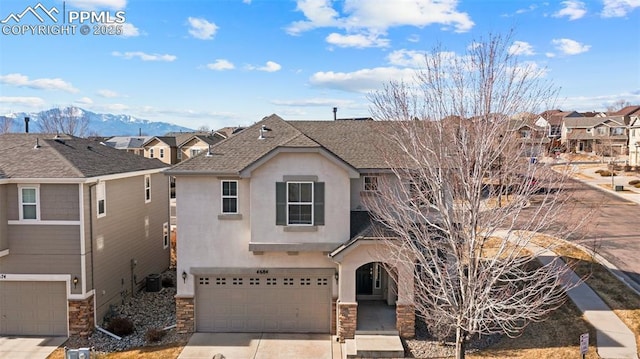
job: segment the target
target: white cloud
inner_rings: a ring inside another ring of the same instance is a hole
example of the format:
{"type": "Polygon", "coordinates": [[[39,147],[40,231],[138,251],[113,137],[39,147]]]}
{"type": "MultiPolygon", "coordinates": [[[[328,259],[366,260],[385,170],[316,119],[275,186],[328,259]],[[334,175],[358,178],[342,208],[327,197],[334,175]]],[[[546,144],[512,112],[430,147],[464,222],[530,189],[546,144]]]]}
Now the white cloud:
{"type": "Polygon", "coordinates": [[[134,52],[126,52],[122,53],[117,51],[112,52],[112,56],[121,57],[127,59],[138,58],[143,61],[159,61],[172,62],[178,58],[175,55],[163,54],[148,54],[140,51],[134,52]]]}
{"type": "Polygon", "coordinates": [[[564,7],[560,10],[552,15],[554,17],[563,17],[565,16],[569,18],[569,20],[576,20],[582,18],[586,13],[585,3],[575,0],[568,0],[561,3],[564,7]]]}
{"type": "Polygon", "coordinates": [[[557,55],[556,54],[551,52],[547,52],[546,54],[545,52],[545,56],[549,58],[553,58],[557,55]]]}
{"type": "Polygon", "coordinates": [[[402,49],[391,52],[387,57],[388,62],[392,65],[396,66],[417,68],[425,65],[426,57],[426,52],[402,49]]]}
{"type": "Polygon", "coordinates": [[[347,100],[341,99],[319,98],[309,98],[311,99],[291,100],[272,100],[271,103],[275,105],[283,106],[304,107],[316,107],[339,106],[344,107],[354,103],[355,102],[347,100]]]}
{"type": "Polygon", "coordinates": [[[125,23],[120,25],[122,25],[122,32],[121,36],[124,37],[136,37],[140,35],[139,29],[132,24],[130,23],[125,23]]]}
{"type": "Polygon", "coordinates": [[[114,91],[106,89],[101,89],[97,91],[97,93],[98,95],[105,98],[112,98],[119,97],[120,95],[120,94],[114,91]]]}
{"type": "Polygon", "coordinates": [[[411,42],[416,43],[420,41],[420,36],[416,34],[411,34],[407,39],[407,41],[411,42]]]}
{"type": "Polygon", "coordinates": [[[596,96],[580,96],[568,97],[560,100],[557,107],[575,110],[580,112],[589,111],[605,111],[607,107],[622,99],[631,103],[640,103],[640,93],[634,92],[623,92],[625,93],[608,94],[604,94],[596,96]]]}
{"type": "Polygon", "coordinates": [[[0,96],[0,103],[12,105],[20,105],[35,108],[39,108],[45,105],[45,101],[38,97],[6,97],[0,96]]]}
{"type": "Polygon", "coordinates": [[[219,27],[214,23],[212,23],[202,18],[198,18],[190,17],[187,19],[190,26],[190,28],[188,31],[192,36],[198,39],[204,40],[208,40],[212,39],[216,32],[219,27]]]}
{"type": "Polygon", "coordinates": [[[567,55],[574,55],[586,52],[592,47],[589,45],[585,45],[574,40],[570,39],[563,38],[561,39],[553,39],[552,42],[555,45],[556,49],[567,55]]]}
{"type": "Polygon", "coordinates": [[[75,104],[76,103],[80,105],[90,106],[91,105],[94,103],[92,99],[87,97],[82,97],[82,98],[75,100],[75,104]]]}
{"type": "Polygon", "coordinates": [[[106,8],[114,10],[118,10],[126,8],[127,0],[66,0],[66,3],[71,6],[80,8],[85,9],[93,10],[97,9],[106,8]]]}
{"type": "Polygon", "coordinates": [[[225,59],[217,59],[214,63],[210,63],[206,65],[206,67],[212,70],[222,71],[225,70],[230,70],[235,68],[234,64],[229,61],[225,59]]]}
{"type": "Polygon", "coordinates": [[[243,0],[243,3],[247,4],[251,4],[252,0],[243,0]]]}
{"type": "Polygon", "coordinates": [[[73,85],[59,78],[43,78],[31,80],[26,76],[18,73],[8,74],[9,75],[0,76],[0,83],[18,87],[25,87],[40,90],[60,90],[72,93],[76,93],[80,91],[73,86],[73,85]]]}
{"type": "Polygon", "coordinates": [[[312,75],[309,81],[314,86],[341,90],[345,91],[365,93],[382,89],[382,86],[392,80],[403,81],[411,81],[415,73],[415,69],[401,69],[393,67],[379,67],[371,69],[363,69],[353,72],[318,72],[312,75]]]}
{"type": "Polygon", "coordinates": [[[519,41],[514,41],[514,43],[509,47],[508,52],[509,54],[514,55],[524,55],[528,56],[536,54],[534,53],[532,45],[527,42],[519,41]]]}
{"type": "Polygon", "coordinates": [[[268,72],[275,72],[280,70],[282,66],[275,62],[271,61],[267,61],[265,65],[260,67],[252,66],[254,65],[248,65],[245,67],[249,70],[254,70],[268,72]]]}
{"type": "Polygon", "coordinates": [[[108,112],[112,112],[114,113],[116,112],[120,112],[125,111],[129,109],[129,106],[122,104],[114,103],[116,104],[107,104],[100,107],[103,108],[108,112]]]}
{"type": "MultiPolygon", "coordinates": [[[[457,11],[457,0],[451,0],[436,1],[432,0],[419,0],[402,2],[402,7],[395,2],[386,0],[347,0],[335,4],[343,4],[341,15],[333,6],[333,2],[329,0],[298,0],[296,10],[302,12],[306,20],[292,22],[286,30],[290,35],[298,35],[306,31],[317,28],[331,27],[345,30],[346,34],[341,37],[328,37],[327,41],[332,40],[338,42],[344,46],[354,43],[356,47],[364,47],[364,39],[375,39],[392,27],[409,26],[422,27],[435,24],[439,24],[458,32],[467,32],[475,25],[467,13],[457,11]]],[[[367,45],[380,47],[380,43],[372,41],[367,45]]]]}
{"type": "Polygon", "coordinates": [[[367,34],[369,35],[362,34],[344,35],[336,33],[332,33],[326,37],[327,43],[341,47],[369,48],[372,47],[389,47],[389,39],[380,38],[376,35],[372,34],[367,34]]]}
{"type": "Polygon", "coordinates": [[[627,15],[627,14],[640,6],[640,0],[604,0],[604,6],[603,10],[601,14],[604,17],[623,17],[627,15]]]}

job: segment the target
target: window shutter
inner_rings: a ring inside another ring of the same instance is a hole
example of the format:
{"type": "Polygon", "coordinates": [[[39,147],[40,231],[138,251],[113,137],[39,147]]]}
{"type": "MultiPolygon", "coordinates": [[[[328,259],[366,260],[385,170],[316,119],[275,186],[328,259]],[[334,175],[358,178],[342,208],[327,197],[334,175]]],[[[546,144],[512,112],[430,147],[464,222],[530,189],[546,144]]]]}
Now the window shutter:
{"type": "Polygon", "coordinates": [[[324,182],[315,182],[314,185],[314,225],[324,225],[325,220],[324,211],[324,182]]]}
{"type": "Polygon", "coordinates": [[[286,206],[287,202],[286,193],[286,182],[276,182],[276,225],[286,225],[286,206]]]}

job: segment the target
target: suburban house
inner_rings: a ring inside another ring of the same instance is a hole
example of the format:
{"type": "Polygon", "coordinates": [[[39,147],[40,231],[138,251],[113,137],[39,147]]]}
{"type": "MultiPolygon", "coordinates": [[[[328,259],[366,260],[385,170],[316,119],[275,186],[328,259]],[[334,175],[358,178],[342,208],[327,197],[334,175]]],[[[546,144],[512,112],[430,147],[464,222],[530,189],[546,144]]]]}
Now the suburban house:
{"type": "Polygon", "coordinates": [[[546,128],[536,124],[536,118],[532,116],[527,116],[523,118],[509,120],[508,129],[509,135],[516,139],[516,141],[520,147],[522,155],[528,157],[536,157],[544,154],[551,140],[546,134],[546,128]]]}
{"type": "Polygon", "coordinates": [[[0,135],[0,214],[0,335],[45,335],[49,336],[90,335],[113,304],[118,304],[141,288],[150,274],[162,273],[169,265],[169,180],[162,172],[167,166],[160,162],[115,149],[97,142],[65,135],[19,133],[0,135]]]}
{"type": "Polygon", "coordinates": [[[226,137],[216,132],[183,132],[178,133],[169,133],[164,136],[153,136],[143,143],[144,153],[144,157],[151,158],[156,158],[167,164],[172,165],[192,157],[196,155],[211,145],[220,141],[226,137]]]}
{"type": "Polygon", "coordinates": [[[629,135],[629,141],[628,150],[629,156],[628,161],[629,165],[636,166],[640,166],[640,113],[630,116],[629,135]]]}
{"type": "Polygon", "coordinates": [[[144,148],[144,157],[149,158],[154,158],[158,159],[164,163],[170,165],[174,164],[178,162],[178,154],[176,137],[172,136],[154,136],[145,142],[143,146],[144,148]]]}
{"type": "Polygon", "coordinates": [[[539,127],[545,128],[547,136],[550,140],[548,146],[548,150],[553,150],[558,148],[562,145],[560,140],[564,118],[579,117],[583,117],[583,115],[575,111],[562,111],[558,109],[553,110],[548,110],[540,114],[535,122],[535,124],[539,127]]]}
{"type": "Polygon", "coordinates": [[[415,317],[412,286],[396,287],[395,282],[413,283],[413,269],[385,262],[367,211],[365,198],[376,195],[378,180],[390,172],[380,151],[385,145],[381,137],[381,122],[365,120],[308,121],[286,121],[276,115],[271,115],[239,133],[210,147],[206,152],[172,167],[166,174],[176,178],[178,227],[177,234],[177,269],[178,283],[176,299],[177,327],[180,332],[302,332],[337,333],[341,339],[351,339],[361,327],[358,311],[374,300],[395,315],[393,328],[403,337],[413,337],[415,317]]]}
{"type": "Polygon", "coordinates": [[[115,136],[104,141],[105,145],[121,150],[143,156],[144,154],[144,143],[150,139],[151,139],[151,136],[115,136]]]}
{"type": "Polygon", "coordinates": [[[627,123],[624,116],[607,116],[603,117],[597,116],[595,117],[575,117],[565,118],[562,125],[561,138],[561,142],[569,151],[581,153],[594,153],[599,155],[610,156],[621,155],[625,154],[628,147],[628,142],[627,123]]]}
{"type": "Polygon", "coordinates": [[[211,134],[194,134],[181,141],[178,145],[177,160],[182,161],[186,160],[199,154],[200,152],[208,150],[209,146],[210,146],[226,138],[219,134],[215,132],[211,134]]]}

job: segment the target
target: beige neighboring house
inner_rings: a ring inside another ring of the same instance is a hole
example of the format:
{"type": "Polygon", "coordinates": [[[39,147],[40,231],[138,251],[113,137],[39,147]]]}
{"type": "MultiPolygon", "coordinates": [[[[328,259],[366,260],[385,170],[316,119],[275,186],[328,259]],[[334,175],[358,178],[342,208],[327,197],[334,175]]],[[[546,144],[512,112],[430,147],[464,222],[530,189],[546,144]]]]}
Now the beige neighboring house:
{"type": "Polygon", "coordinates": [[[144,143],[151,139],[151,136],[114,136],[104,141],[104,145],[128,152],[133,153],[137,155],[144,156],[144,143]]]}
{"type": "Polygon", "coordinates": [[[166,168],[165,164],[106,146],[96,142],[70,136],[56,136],[48,134],[2,134],[0,138],[0,205],[0,335],[89,336],[113,303],[117,305],[134,292],[142,288],[148,275],[162,272],[169,267],[168,205],[169,197],[168,178],[161,172],[166,168]]]}
{"type": "Polygon", "coordinates": [[[536,118],[532,116],[527,118],[515,119],[510,120],[508,124],[509,135],[516,139],[517,142],[520,147],[521,155],[527,157],[537,157],[543,155],[547,149],[551,139],[547,136],[546,127],[536,125],[536,118]]]}
{"type": "Polygon", "coordinates": [[[580,153],[592,153],[597,155],[610,156],[625,155],[628,147],[628,140],[627,123],[624,116],[607,116],[603,117],[597,116],[595,117],[577,117],[565,118],[562,126],[561,141],[568,151],[580,153]]]}
{"type": "Polygon", "coordinates": [[[178,153],[176,137],[174,136],[153,136],[144,143],[144,157],[154,159],[158,159],[164,163],[170,165],[178,163],[178,153]]]}
{"type": "Polygon", "coordinates": [[[337,333],[341,339],[352,339],[359,328],[358,307],[374,301],[384,303],[395,315],[397,333],[403,337],[413,337],[415,317],[412,288],[404,286],[398,290],[396,282],[413,283],[413,268],[393,264],[380,250],[365,203],[365,198],[376,195],[378,181],[384,176],[391,176],[381,153],[385,145],[380,130],[384,123],[370,120],[286,121],[276,115],[271,115],[231,137],[212,146],[210,153],[196,156],[173,167],[165,173],[176,178],[178,227],[177,236],[177,272],[179,277],[176,300],[177,326],[179,332],[266,332],[337,333]]]}
{"type": "Polygon", "coordinates": [[[226,138],[221,135],[215,132],[212,134],[195,134],[190,136],[178,144],[178,151],[177,158],[178,162],[186,160],[190,158],[194,157],[200,153],[208,150],[210,146],[226,138]]]}

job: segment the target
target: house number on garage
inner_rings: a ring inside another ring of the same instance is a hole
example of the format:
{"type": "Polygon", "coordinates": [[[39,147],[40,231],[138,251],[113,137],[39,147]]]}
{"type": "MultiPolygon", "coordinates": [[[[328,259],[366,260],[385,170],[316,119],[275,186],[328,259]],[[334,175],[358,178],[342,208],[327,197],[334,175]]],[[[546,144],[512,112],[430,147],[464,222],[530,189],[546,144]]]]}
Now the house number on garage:
{"type": "Polygon", "coordinates": [[[0,274],[0,279],[6,279],[6,274],[0,274]]]}
{"type": "Polygon", "coordinates": [[[264,269],[260,269],[255,272],[258,274],[268,274],[268,270],[264,269]]]}

